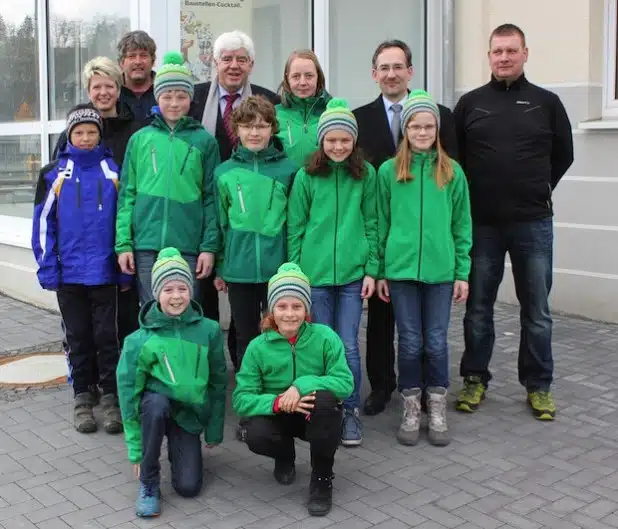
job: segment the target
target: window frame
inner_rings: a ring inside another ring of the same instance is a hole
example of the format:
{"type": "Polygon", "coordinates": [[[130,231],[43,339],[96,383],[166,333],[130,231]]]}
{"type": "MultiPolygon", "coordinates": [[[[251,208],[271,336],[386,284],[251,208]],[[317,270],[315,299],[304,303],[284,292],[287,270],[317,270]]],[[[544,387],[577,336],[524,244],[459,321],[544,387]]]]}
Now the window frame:
{"type": "Polygon", "coordinates": [[[618,0],[605,0],[604,13],[604,56],[606,60],[604,62],[603,103],[603,109],[602,113],[604,117],[610,117],[614,118],[618,117],[618,52],[618,0]]]}

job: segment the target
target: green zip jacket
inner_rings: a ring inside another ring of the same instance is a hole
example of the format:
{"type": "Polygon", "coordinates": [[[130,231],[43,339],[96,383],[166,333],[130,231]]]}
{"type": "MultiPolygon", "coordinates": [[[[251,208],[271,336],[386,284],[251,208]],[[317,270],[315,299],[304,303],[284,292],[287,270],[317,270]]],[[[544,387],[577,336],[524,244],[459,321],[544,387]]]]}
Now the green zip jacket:
{"type": "Polygon", "coordinates": [[[118,393],[129,459],[133,463],[139,463],[142,458],[142,443],[140,405],[143,392],[147,390],[165,395],[171,400],[171,414],[174,421],[184,430],[193,434],[204,432],[204,441],[209,444],[221,443],[223,438],[227,382],[227,369],[223,346],[223,336],[218,323],[203,317],[200,305],[194,301],[180,317],[171,317],[162,313],[156,301],[150,301],[140,311],[140,329],[126,338],[117,369],[118,393]]]}
{"type": "Polygon", "coordinates": [[[432,152],[414,155],[411,167],[412,180],[397,183],[395,162],[393,158],[381,164],[378,174],[379,250],[382,277],[389,280],[411,280],[429,283],[451,282],[455,280],[467,281],[470,270],[470,253],[472,242],[472,225],[467,181],[459,164],[453,160],[454,177],[442,190],[438,187],[434,174],[436,154],[432,152]]]}
{"type": "Polygon", "coordinates": [[[285,154],[279,141],[275,138],[265,150],[255,153],[239,145],[229,160],[220,165],[215,172],[220,229],[223,236],[223,251],[218,254],[217,272],[225,281],[243,283],[265,283],[276,273],[279,266],[286,261],[286,214],[288,198],[294,176],[298,168],[285,154]]]}
{"type": "Polygon", "coordinates": [[[272,415],[274,402],[278,395],[294,385],[302,397],[314,391],[326,390],[332,392],[339,401],[346,398],[352,393],[354,386],[353,377],[346,360],[343,343],[335,331],[324,325],[312,323],[303,323],[298,333],[296,344],[290,344],[286,338],[274,330],[269,330],[251,341],[244,356],[240,370],[236,375],[236,387],[233,394],[233,408],[240,417],[247,417],[261,415],[272,415]]]}
{"type": "Polygon", "coordinates": [[[196,255],[201,252],[216,252],[220,243],[217,223],[213,181],[214,168],[219,164],[219,151],[217,141],[196,120],[185,116],[177,124],[174,130],[170,129],[161,116],[157,113],[151,125],[141,129],[130,138],[122,168],[116,225],[116,254],[137,250],[158,251],[166,247],[175,247],[182,253],[196,255]]]}
{"type": "Polygon", "coordinates": [[[327,286],[344,285],[361,279],[366,275],[376,278],[379,271],[377,242],[376,174],[372,166],[365,161],[366,172],[362,180],[354,180],[346,170],[347,162],[337,163],[332,162],[329,176],[311,176],[302,168],[296,175],[288,205],[288,260],[299,265],[310,279],[312,286],[327,286]]]}
{"type": "Polygon", "coordinates": [[[287,155],[301,167],[305,165],[310,155],[318,148],[317,137],[318,122],[321,115],[325,110],[327,104],[331,97],[325,90],[320,95],[303,99],[291,94],[285,96],[290,106],[284,106],[280,103],[276,107],[276,113],[280,131],[277,135],[282,142],[287,155]]]}

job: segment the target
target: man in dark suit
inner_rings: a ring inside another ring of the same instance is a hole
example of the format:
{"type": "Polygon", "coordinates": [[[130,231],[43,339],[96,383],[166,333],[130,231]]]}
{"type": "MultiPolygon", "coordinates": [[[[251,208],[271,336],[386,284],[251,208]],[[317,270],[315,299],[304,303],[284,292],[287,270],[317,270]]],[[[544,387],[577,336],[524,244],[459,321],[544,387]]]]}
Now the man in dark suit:
{"type": "MultiPolygon", "coordinates": [[[[367,159],[377,171],[382,163],[394,155],[402,135],[401,126],[401,116],[402,104],[409,94],[408,86],[413,76],[412,53],[407,44],[397,39],[383,42],[375,49],[372,61],[372,77],[379,85],[381,93],[373,102],[354,110],[359,129],[358,143],[367,159]]],[[[382,301],[375,295],[368,301],[367,354],[366,360],[368,377],[371,385],[371,392],[364,404],[364,414],[375,415],[383,411],[397,385],[395,373],[394,329],[395,325],[392,305],[382,301]]],[[[457,158],[457,142],[453,117],[451,111],[439,104],[441,125],[439,138],[442,146],[451,157],[457,158]]]]}
{"type": "MultiPolygon", "coordinates": [[[[230,158],[236,141],[230,124],[231,112],[240,105],[241,101],[252,95],[262,95],[276,105],[280,98],[273,92],[262,87],[249,83],[249,77],[254,65],[255,55],[254,43],[249,36],[239,31],[234,31],[220,35],[215,41],[213,53],[217,76],[213,81],[196,85],[189,115],[201,122],[208,131],[217,139],[222,163],[230,158]]],[[[219,321],[218,292],[214,285],[216,271],[209,277],[200,281],[200,301],[206,317],[219,321]]],[[[228,334],[228,347],[233,364],[237,369],[235,333],[234,324],[232,319],[228,334]]]]}

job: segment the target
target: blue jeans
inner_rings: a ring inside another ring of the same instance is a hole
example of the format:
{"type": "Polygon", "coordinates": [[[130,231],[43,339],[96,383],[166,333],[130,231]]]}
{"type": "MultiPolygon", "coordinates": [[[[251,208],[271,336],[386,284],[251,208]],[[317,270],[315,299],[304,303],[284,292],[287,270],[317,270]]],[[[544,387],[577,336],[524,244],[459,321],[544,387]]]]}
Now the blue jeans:
{"type": "Polygon", "coordinates": [[[453,282],[433,284],[410,281],[389,281],[390,292],[398,333],[398,351],[399,391],[415,388],[434,387],[449,388],[449,379],[448,345],[447,339],[453,291],[453,282]]]}
{"type": "MultiPolygon", "coordinates": [[[[158,252],[152,251],[135,251],[134,256],[139,296],[141,306],[153,299],[151,276],[152,268],[157,258],[158,252]]],[[[196,280],[195,273],[197,262],[197,255],[182,254],[182,256],[187,262],[193,274],[194,280],[194,288],[193,299],[199,299],[199,281],[196,280]]]]}
{"type": "Polygon", "coordinates": [[[351,396],[344,400],[344,408],[360,408],[360,391],[362,379],[361,363],[358,336],[363,307],[361,295],[363,281],[359,280],[348,284],[339,286],[313,287],[311,292],[312,304],[311,318],[313,322],[327,325],[337,332],[344,344],[346,359],[354,378],[354,390],[351,396]]]}
{"type": "Polygon", "coordinates": [[[167,435],[168,443],[168,455],[171,466],[171,477],[172,485],[178,494],[184,497],[192,497],[197,495],[202,488],[203,476],[203,467],[200,434],[191,434],[182,429],[170,416],[171,403],[167,396],[158,393],[146,391],[143,395],[141,402],[142,445],[143,455],[140,470],[140,481],[146,485],[153,485],[158,486],[160,482],[160,465],[159,460],[163,438],[167,435]]]}
{"type": "Polygon", "coordinates": [[[551,218],[533,221],[512,223],[499,226],[475,226],[473,231],[472,266],[470,277],[470,290],[464,321],[465,351],[460,366],[460,374],[465,377],[480,376],[486,387],[491,377],[489,367],[495,339],[493,312],[499,286],[503,277],[505,256],[508,251],[510,257],[516,293],[520,306],[520,339],[518,363],[519,382],[529,391],[550,389],[553,378],[553,363],[551,343],[552,333],[552,321],[548,301],[552,283],[553,249],[553,223],[551,218]]]}

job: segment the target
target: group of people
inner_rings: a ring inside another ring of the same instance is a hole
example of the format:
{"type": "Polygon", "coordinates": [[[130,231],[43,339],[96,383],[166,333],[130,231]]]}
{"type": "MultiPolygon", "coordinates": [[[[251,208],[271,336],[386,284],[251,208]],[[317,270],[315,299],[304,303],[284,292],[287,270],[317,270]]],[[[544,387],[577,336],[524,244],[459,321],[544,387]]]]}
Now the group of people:
{"type": "Polygon", "coordinates": [[[100,401],[105,432],[124,432],[130,460],[141,483],[135,510],[142,517],[160,514],[160,452],[166,436],[174,489],[184,497],[198,494],[202,486],[202,434],[207,448],[222,443],[228,380],[218,306],[219,292],[227,292],[232,316],[227,345],[237,375],[232,404],[239,419],[236,436],[254,452],[274,459],[274,478],[285,486],[296,479],[294,437],[310,442],[312,467],[308,511],[323,516],[331,510],[334,455],[339,447],[362,444],[361,406],[366,416],[383,412],[396,389],[404,404],[397,439],[406,446],[419,442],[422,408],[427,410],[429,443],[448,445],[447,402],[449,367],[447,338],[452,302],[467,302],[464,330],[466,347],[460,367],[465,382],[455,404],[459,411],[474,412],[485,397],[494,338],[493,307],[508,251],[521,307],[520,379],[535,417],[551,421],[557,411],[550,392],[553,371],[548,300],[552,273],[552,191],[573,161],[571,127],[559,97],[527,81],[522,71],[528,54],[522,29],[508,23],[493,30],[489,40],[490,83],[461,97],[453,113],[422,90],[408,90],[414,72],[410,48],[398,39],[379,44],[372,59],[372,75],[382,92],[375,101],[355,110],[326,91],[325,75],[315,54],[310,49],[291,52],[277,93],[248,82],[256,57],[251,38],[238,30],[220,35],[214,44],[215,80],[195,85],[181,53],[168,52],[155,74],[155,42],[143,31],[130,32],[120,41],[118,62],[100,56],[86,64],[83,74],[90,101],[71,110],[51,163],[41,170],[35,201],[32,242],[42,288],[57,291],[75,400],[74,425],[82,433],[97,431],[94,409],[100,401]],[[364,302],[368,303],[367,368],[372,390],[362,406],[359,331],[364,302]],[[394,326],[398,330],[397,379],[395,375],[394,326]]]}

